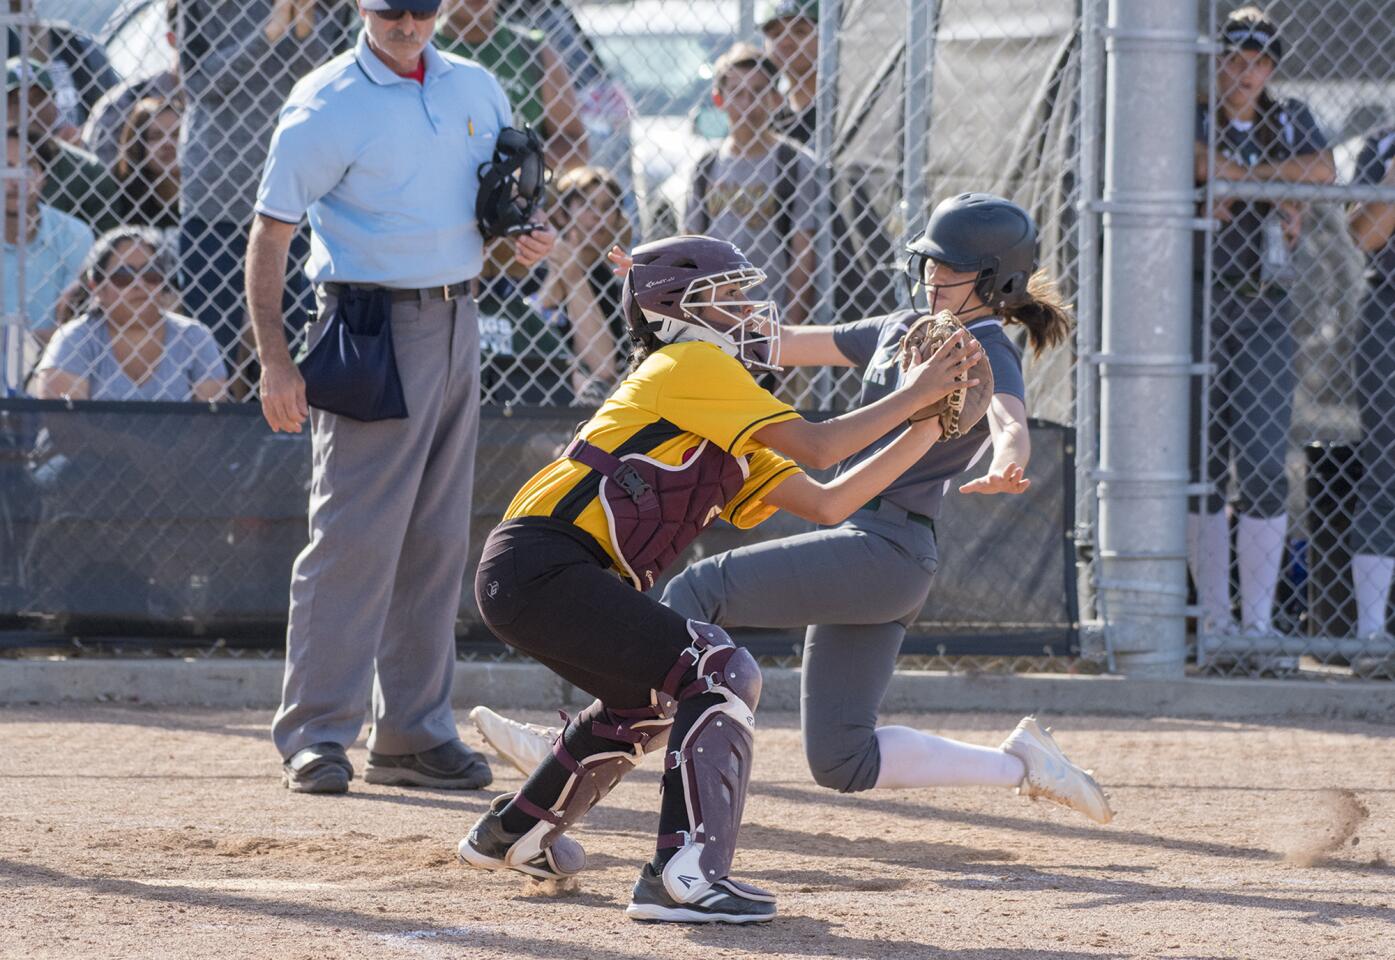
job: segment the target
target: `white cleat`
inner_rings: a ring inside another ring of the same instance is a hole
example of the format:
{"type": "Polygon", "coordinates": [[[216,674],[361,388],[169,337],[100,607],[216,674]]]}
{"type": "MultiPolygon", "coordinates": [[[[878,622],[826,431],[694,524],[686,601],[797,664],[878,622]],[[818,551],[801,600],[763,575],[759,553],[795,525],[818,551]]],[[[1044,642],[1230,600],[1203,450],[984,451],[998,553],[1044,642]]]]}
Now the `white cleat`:
{"type": "Polygon", "coordinates": [[[470,711],[469,716],[487,743],[494,749],[496,753],[526,776],[530,775],[552,751],[553,744],[561,731],[557,728],[550,728],[537,724],[523,723],[501,715],[484,706],[477,706],[470,711]]]}
{"type": "Polygon", "coordinates": [[[1049,728],[1043,729],[1032,715],[1023,719],[1003,743],[1001,749],[1021,760],[1027,772],[1017,789],[1018,794],[1034,799],[1045,798],[1068,807],[1101,824],[1108,824],[1114,816],[1104,792],[1090,774],[1072,763],[1061,750],[1050,734],[1049,728]]]}

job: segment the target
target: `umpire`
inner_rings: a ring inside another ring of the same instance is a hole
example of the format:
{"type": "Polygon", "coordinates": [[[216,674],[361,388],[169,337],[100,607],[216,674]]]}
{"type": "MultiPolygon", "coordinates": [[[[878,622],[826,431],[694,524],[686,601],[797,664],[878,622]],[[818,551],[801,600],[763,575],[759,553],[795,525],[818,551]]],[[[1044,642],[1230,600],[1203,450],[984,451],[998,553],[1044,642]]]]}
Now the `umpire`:
{"type": "MultiPolygon", "coordinates": [[[[450,704],[456,619],[465,572],[479,409],[478,313],[468,285],[482,265],[482,240],[474,216],[479,166],[491,159],[498,132],[512,120],[508,100],[493,75],[478,65],[430,46],[439,0],[359,0],[364,27],[356,46],[299,80],[281,111],[258,192],[248,249],[247,294],[262,371],[260,394],[265,418],[274,431],[298,432],[310,417],[313,457],[309,510],[310,541],[293,565],[283,700],[272,727],[290,790],[342,794],[354,774],[345,749],[357,739],[371,694],[372,716],[366,782],[469,789],[487,786],[493,777],[485,760],[460,742],[450,704]],[[300,218],[308,216],[312,237],[306,273],[315,286],[320,318],[308,330],[312,345],[332,326],[337,304],[377,303],[393,344],[406,418],[364,420],[307,406],[305,381],[289,354],[280,313],[288,249],[300,218]]],[[[527,266],[545,257],[556,235],[545,227],[515,240],[515,257],[527,266]]]]}

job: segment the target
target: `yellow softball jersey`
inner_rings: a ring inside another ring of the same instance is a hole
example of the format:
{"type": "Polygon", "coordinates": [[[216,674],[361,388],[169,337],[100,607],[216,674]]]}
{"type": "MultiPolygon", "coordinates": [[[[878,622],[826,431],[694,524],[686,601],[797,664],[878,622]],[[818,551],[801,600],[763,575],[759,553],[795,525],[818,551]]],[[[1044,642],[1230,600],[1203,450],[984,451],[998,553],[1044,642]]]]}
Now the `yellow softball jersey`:
{"type": "MultiPolygon", "coordinates": [[[[741,489],[719,516],[740,528],[751,528],[769,518],[778,509],[765,503],[762,498],[801,467],[755,441],[751,435],[763,426],[800,417],[794,409],[760,386],[738,361],[710,343],[690,342],[665,346],[649,355],[580,430],[580,437],[617,457],[638,453],[668,465],[678,465],[705,441],[747,462],[747,477],[741,489]]],[[[534,516],[566,520],[591,534],[606,550],[618,568],[622,568],[598,495],[601,476],[582,463],[563,458],[552,462],[528,480],[509,505],[503,520],[534,516]]]]}

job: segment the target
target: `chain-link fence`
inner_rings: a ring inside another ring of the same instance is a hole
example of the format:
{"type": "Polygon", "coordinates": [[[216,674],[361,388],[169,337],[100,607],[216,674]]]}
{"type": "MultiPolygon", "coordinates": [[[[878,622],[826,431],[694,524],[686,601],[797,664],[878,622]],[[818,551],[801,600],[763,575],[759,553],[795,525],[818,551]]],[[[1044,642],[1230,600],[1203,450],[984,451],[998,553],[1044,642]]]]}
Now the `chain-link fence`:
{"type": "MultiPolygon", "coordinates": [[[[444,0],[436,45],[480,62],[497,74],[519,121],[540,130],[554,174],[547,212],[561,237],[545,264],[524,270],[497,244],[478,282],[486,405],[593,407],[624,375],[626,343],[608,251],[685,230],[707,230],[735,241],[769,273],[766,288],[788,323],[832,324],[913,304],[898,252],[936,201],[971,188],[1006,194],[1030,209],[1041,227],[1043,265],[1078,309],[1074,341],[1027,361],[1028,412],[1075,428],[1072,544],[1080,551],[1083,620],[1093,620],[1100,237],[1106,3],[1101,0],[790,0],[767,6],[756,0],[444,0]]],[[[1194,407],[1196,498],[1189,527],[1199,663],[1215,671],[1291,671],[1303,654],[1369,671],[1389,670],[1388,594],[1392,564],[1390,373],[1395,373],[1385,315],[1395,310],[1391,93],[1393,4],[1275,0],[1262,20],[1232,20],[1236,2],[1198,0],[1203,38],[1195,141],[1199,220],[1195,289],[1197,384],[1194,407]]],[[[3,380],[6,394],[112,400],[256,400],[257,371],[241,286],[255,191],[279,109],[297,78],[353,44],[360,15],[349,0],[8,0],[7,128],[3,380]],[[97,236],[119,225],[150,228],[86,264],[97,236]]],[[[786,372],[772,386],[804,409],[842,410],[856,398],[859,371],[786,372]]],[[[293,239],[284,305],[288,338],[303,328],[315,300],[300,271],[309,250],[305,229],[293,239]]]]}
{"type": "MultiPolygon", "coordinates": [[[[620,380],[626,355],[617,281],[606,251],[683,231],[708,231],[734,241],[769,273],[766,288],[788,323],[834,323],[887,312],[913,303],[898,251],[936,201],[971,188],[1009,194],[1031,210],[1042,227],[1044,263],[1070,299],[1081,294],[1078,204],[1083,143],[1098,146],[1098,130],[1081,134],[1081,15],[1076,0],[961,2],[682,0],[445,0],[437,21],[436,45],[490,67],[509,96],[517,121],[540,130],[554,175],[547,213],[562,236],[546,263],[525,271],[497,244],[478,282],[485,404],[592,407],[620,380]]],[[[241,286],[255,190],[280,107],[297,79],[355,42],[360,13],[346,0],[11,0],[6,222],[29,240],[6,248],[6,386],[8,394],[98,400],[255,400],[258,374],[241,286]],[[93,241],[114,227],[156,230],[105,246],[93,241]]],[[[1028,361],[1030,412],[1066,425],[1074,422],[1074,352],[1069,345],[1028,361]]],[[[805,409],[842,410],[857,397],[857,370],[783,374],[772,387],[805,409]]],[[[1010,650],[996,663],[1006,669],[1053,665],[1075,652],[1074,577],[1051,575],[1066,631],[1010,650]]],[[[289,339],[303,327],[315,301],[302,273],[309,242],[303,227],[293,242],[283,307],[289,339]]],[[[127,489],[116,527],[147,520],[154,528],[189,492],[127,489]]],[[[1075,476],[1072,439],[1049,494],[1081,497],[1075,513],[1088,518],[1088,494],[1075,476]]],[[[175,592],[208,598],[242,577],[205,571],[175,592]]],[[[924,664],[956,663],[975,639],[914,649],[924,664]]],[[[517,454],[500,444],[481,451],[481,472],[507,468],[517,454]]],[[[41,591],[72,584],[61,562],[29,586],[41,591]]],[[[1051,529],[1040,547],[1070,560],[1071,536],[1051,529]]],[[[992,618],[1009,635],[1032,617],[1004,609],[992,618]]],[[[152,559],[151,582],[182,563],[175,552],[152,559]]],[[[95,594],[146,595],[124,580],[95,594]]],[[[94,474],[119,487],[132,464],[119,469],[94,474]]],[[[181,546],[197,548],[198,524],[183,530],[181,546]]],[[[209,453],[206,479],[222,476],[209,453]]]]}
{"type": "Polygon", "coordinates": [[[1395,140],[1395,54],[1385,39],[1395,25],[1395,5],[1374,2],[1339,4],[1276,0],[1263,10],[1234,3],[1207,3],[1203,15],[1217,41],[1203,61],[1197,117],[1197,176],[1201,210],[1210,222],[1197,247],[1195,308],[1197,359],[1210,367],[1195,395],[1199,477],[1213,492],[1197,499],[1190,517],[1189,541],[1198,612],[1198,660],[1220,672],[1292,673],[1306,654],[1322,664],[1350,666],[1360,673],[1389,675],[1394,665],[1388,602],[1395,551],[1395,502],[1389,495],[1395,445],[1390,423],[1395,404],[1394,287],[1395,172],[1390,161],[1395,140]]]}
{"type": "MultiPolygon", "coordinates": [[[[487,403],[592,404],[605,395],[623,371],[626,339],[618,321],[619,284],[605,256],[608,249],[681,231],[707,230],[737,242],[770,276],[765,286],[789,323],[829,323],[875,315],[911,302],[897,252],[934,201],[965,189],[997,190],[1023,201],[1041,220],[1048,265],[1070,295],[1078,288],[1074,218],[1077,157],[1078,17],[1074,0],[995,3],[791,2],[760,9],[731,0],[643,0],[573,3],[562,0],[446,0],[438,21],[437,46],[479,61],[497,73],[520,121],[541,130],[555,176],[549,213],[563,236],[546,264],[525,271],[496,243],[480,282],[487,403]],[[741,41],[752,45],[715,77],[716,64],[741,41]],[[837,21],[819,24],[821,8],[837,21]]],[[[297,78],[353,43],[359,19],[352,3],[304,0],[12,1],[9,125],[17,131],[12,182],[25,197],[17,212],[33,240],[15,251],[8,315],[31,334],[8,388],[21,390],[60,326],[100,311],[107,278],[78,276],[94,235],[123,224],[162,231],[165,309],[199,321],[216,342],[217,364],[196,371],[237,399],[254,397],[257,377],[242,290],[246,237],[257,185],[279,109],[297,78]],[[45,14],[78,15],[90,33],[45,14]]],[[[59,359],[87,382],[102,348],[156,352],[153,335],[130,324],[118,334],[65,332],[42,366],[59,359]]],[[[1070,351],[1062,349],[1032,377],[1035,411],[1066,423],[1071,419],[1070,351]]],[[[800,406],[829,408],[851,399],[857,373],[785,378],[780,390],[800,406]]],[[[300,272],[308,249],[303,230],[292,245],[285,306],[289,334],[302,327],[314,300],[300,272]]],[[[99,386],[107,399],[189,399],[129,375],[99,386]]]]}

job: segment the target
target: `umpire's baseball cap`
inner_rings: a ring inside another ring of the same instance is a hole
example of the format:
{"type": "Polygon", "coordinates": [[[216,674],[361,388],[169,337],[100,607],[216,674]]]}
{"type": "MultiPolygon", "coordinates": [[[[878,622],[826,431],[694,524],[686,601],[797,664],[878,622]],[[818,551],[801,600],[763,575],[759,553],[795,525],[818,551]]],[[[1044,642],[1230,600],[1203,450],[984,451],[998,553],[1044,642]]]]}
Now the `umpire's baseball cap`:
{"type": "Polygon", "coordinates": [[[786,19],[802,18],[814,23],[818,23],[819,7],[818,0],[776,0],[778,1],[767,5],[760,20],[760,27],[762,31],[786,19]]]}
{"type": "Polygon", "coordinates": [[[427,13],[436,11],[441,6],[441,0],[359,0],[361,8],[368,11],[392,11],[399,10],[411,13],[427,13]]]}
{"type": "Polygon", "coordinates": [[[1220,31],[1220,42],[1225,53],[1240,50],[1254,50],[1267,56],[1277,65],[1282,58],[1283,48],[1278,25],[1257,9],[1250,7],[1235,11],[1227,19],[1220,31]]]}

